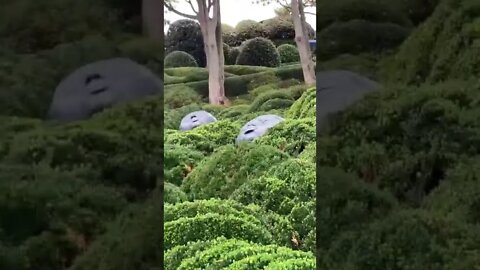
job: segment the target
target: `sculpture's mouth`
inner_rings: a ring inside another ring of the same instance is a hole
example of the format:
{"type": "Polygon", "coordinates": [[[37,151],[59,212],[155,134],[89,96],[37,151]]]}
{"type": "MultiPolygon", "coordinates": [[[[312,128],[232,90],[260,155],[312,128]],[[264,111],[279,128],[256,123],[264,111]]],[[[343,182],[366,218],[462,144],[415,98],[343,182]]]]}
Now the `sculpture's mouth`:
{"type": "Polygon", "coordinates": [[[107,91],[108,87],[101,87],[103,88],[96,89],[90,92],[92,95],[96,95],[101,93],[107,91]]]}
{"type": "Polygon", "coordinates": [[[255,131],[252,129],[249,130],[248,129],[245,133],[245,134],[249,134],[255,131]]]}
{"type": "Polygon", "coordinates": [[[97,73],[89,75],[85,79],[85,86],[91,91],[89,91],[91,95],[97,95],[104,92],[108,90],[108,87],[104,84],[106,84],[101,75],[97,73]]]}

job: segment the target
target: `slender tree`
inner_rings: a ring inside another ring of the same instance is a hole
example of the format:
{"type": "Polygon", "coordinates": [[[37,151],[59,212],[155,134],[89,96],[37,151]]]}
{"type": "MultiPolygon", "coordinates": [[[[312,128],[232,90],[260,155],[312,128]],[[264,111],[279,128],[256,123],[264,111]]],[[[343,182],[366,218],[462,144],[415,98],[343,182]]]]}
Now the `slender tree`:
{"type": "Polygon", "coordinates": [[[164,4],[167,10],[179,15],[199,22],[204,42],[204,47],[209,75],[208,84],[209,82],[209,102],[212,104],[221,105],[228,104],[228,99],[226,98],[224,84],[224,61],[222,33],[221,23],[220,0],[165,0],[164,4]],[[188,14],[180,11],[175,7],[179,2],[188,3],[192,10],[194,15],[188,14]],[[194,3],[196,3],[197,8],[196,9],[194,3]]]}
{"type": "Polygon", "coordinates": [[[295,40],[300,56],[300,58],[305,84],[315,84],[316,79],[313,60],[311,56],[311,51],[310,47],[307,28],[305,7],[316,7],[316,0],[255,0],[254,3],[269,4],[275,2],[281,5],[282,9],[277,11],[277,15],[285,15],[286,12],[290,12],[295,30],[295,40]]]}
{"type": "Polygon", "coordinates": [[[155,39],[164,39],[163,24],[163,6],[160,0],[142,0],[142,17],[144,34],[150,38],[155,39]]]}

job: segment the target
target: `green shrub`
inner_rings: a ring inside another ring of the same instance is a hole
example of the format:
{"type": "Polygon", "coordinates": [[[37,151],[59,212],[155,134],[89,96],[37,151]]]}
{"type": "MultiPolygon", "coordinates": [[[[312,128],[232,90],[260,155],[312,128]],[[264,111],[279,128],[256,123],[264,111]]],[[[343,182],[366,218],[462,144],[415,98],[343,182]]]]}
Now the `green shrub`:
{"type": "Polygon", "coordinates": [[[316,140],[316,118],[304,118],[302,119],[287,119],[270,129],[267,134],[255,140],[256,143],[264,145],[269,145],[281,150],[293,156],[298,156],[305,148],[308,144],[316,140]]]}
{"type": "Polygon", "coordinates": [[[247,40],[242,46],[241,52],[238,56],[236,63],[238,65],[266,66],[267,67],[276,67],[280,65],[280,56],[277,50],[274,45],[270,40],[261,37],[257,37],[252,39],[247,40]]]}
{"type": "Polygon", "coordinates": [[[167,54],[174,51],[183,51],[193,56],[198,66],[202,67],[206,67],[206,58],[204,50],[204,44],[200,26],[196,21],[186,19],[182,19],[174,22],[170,25],[167,33],[165,39],[165,53],[167,54]]]}
{"type": "Polygon", "coordinates": [[[202,102],[202,97],[195,91],[191,88],[182,84],[181,84],[173,88],[171,88],[166,91],[164,96],[165,107],[174,109],[182,107],[194,103],[198,104],[202,102]]]}
{"type": "Polygon", "coordinates": [[[350,20],[352,21],[335,23],[327,27],[320,32],[317,37],[317,56],[320,59],[329,59],[345,53],[356,54],[368,52],[369,53],[379,53],[394,48],[402,43],[409,34],[408,29],[398,25],[390,23],[374,23],[363,20],[350,20]],[[369,33],[367,36],[365,33],[369,33]]]}
{"type": "MultiPolygon", "coordinates": [[[[231,73],[237,75],[245,75],[263,72],[267,71],[271,71],[271,68],[267,67],[259,66],[255,66],[237,65],[232,65],[228,66],[225,66],[225,72],[231,73]]],[[[237,51],[240,52],[240,51],[241,50],[237,51]]]]}
{"type": "Polygon", "coordinates": [[[314,200],[316,184],[315,167],[314,163],[298,159],[289,159],[270,168],[262,177],[251,179],[235,191],[229,198],[247,205],[251,203],[259,205],[268,210],[274,211],[284,215],[288,215],[296,204],[309,201],[314,200]]]}
{"type": "Polygon", "coordinates": [[[281,63],[289,63],[296,62],[300,61],[300,58],[298,50],[295,45],[286,44],[282,44],[284,45],[280,45],[277,49],[279,53],[280,57],[281,63]]]}
{"type": "Polygon", "coordinates": [[[162,258],[162,246],[163,233],[161,229],[162,224],[163,201],[160,200],[160,196],[153,196],[144,203],[137,205],[130,205],[109,227],[106,233],[91,245],[84,255],[77,259],[71,269],[76,270],[98,269],[99,270],[125,270],[129,269],[150,270],[161,264],[162,258]]]}
{"type": "Polygon", "coordinates": [[[402,269],[436,269],[440,268],[453,269],[470,269],[478,264],[479,238],[478,229],[453,220],[435,216],[422,211],[401,211],[391,216],[373,224],[363,231],[353,234],[345,234],[340,241],[339,239],[325,257],[325,269],[339,269],[352,268],[361,270],[366,269],[388,269],[394,267],[398,267],[402,269]]]}
{"type": "Polygon", "coordinates": [[[2,1],[2,9],[0,12],[0,43],[20,54],[25,54],[34,53],[43,50],[50,49],[62,43],[67,43],[77,41],[93,34],[103,35],[107,36],[118,33],[121,28],[122,24],[114,10],[105,5],[105,1],[94,1],[90,0],[81,2],[69,0],[55,0],[43,2],[24,0],[18,1],[2,1]],[[75,14],[69,11],[75,9],[75,14]]]}
{"type": "Polygon", "coordinates": [[[317,168],[318,180],[322,188],[317,189],[317,211],[316,216],[317,224],[316,235],[318,239],[322,239],[319,244],[318,248],[322,251],[328,250],[342,234],[349,232],[364,233],[364,229],[373,221],[382,219],[397,208],[397,204],[394,198],[388,193],[379,191],[374,187],[359,180],[359,179],[336,168],[321,167],[317,168]]]}
{"type": "Polygon", "coordinates": [[[306,146],[304,151],[298,156],[298,158],[310,161],[311,162],[316,162],[316,141],[315,143],[311,143],[306,146]]]}
{"type": "Polygon", "coordinates": [[[226,109],[219,114],[219,118],[222,119],[226,119],[226,118],[230,119],[234,119],[247,113],[250,107],[249,105],[235,105],[237,106],[232,106],[226,109]]]}
{"type": "Polygon", "coordinates": [[[287,156],[273,147],[250,144],[244,144],[238,147],[231,145],[223,146],[210,156],[202,161],[185,179],[182,185],[182,189],[192,198],[198,199],[211,197],[226,198],[237,188],[250,179],[260,175],[264,170],[285,159],[287,156]]]}
{"type": "Polygon", "coordinates": [[[229,57],[230,51],[231,49],[229,45],[225,43],[223,43],[223,51],[224,59],[224,63],[227,64],[227,60],[229,57]]]}
{"type": "Polygon", "coordinates": [[[29,166],[0,164],[0,235],[2,243],[8,247],[10,266],[5,268],[5,260],[0,260],[3,269],[62,269],[61,264],[71,265],[73,259],[82,253],[88,243],[93,241],[104,232],[106,224],[114,218],[125,206],[126,202],[118,192],[111,188],[87,182],[88,172],[78,169],[68,172],[59,172],[45,166],[29,166]]]}
{"type": "Polygon", "coordinates": [[[132,37],[123,43],[119,45],[119,50],[120,49],[123,55],[141,64],[146,66],[156,73],[159,76],[163,76],[164,45],[162,41],[152,39],[143,37],[132,37]]]}
{"type": "Polygon", "coordinates": [[[174,144],[165,144],[164,157],[164,181],[177,185],[181,185],[183,180],[196,166],[205,156],[200,152],[187,147],[174,144]]]}
{"type": "Polygon", "coordinates": [[[238,242],[240,246],[242,244],[247,245],[250,243],[234,239],[228,240],[224,237],[219,237],[212,240],[204,241],[200,241],[192,242],[186,245],[178,245],[170,249],[165,252],[165,260],[164,264],[165,270],[178,269],[183,260],[193,257],[197,253],[205,250],[222,242],[227,241],[238,242]]]}
{"type": "Polygon", "coordinates": [[[164,60],[164,65],[166,68],[181,67],[198,67],[198,65],[196,61],[193,56],[185,52],[181,51],[173,51],[166,55],[166,56],[164,60]]]}
{"type": "Polygon", "coordinates": [[[438,186],[424,201],[424,207],[431,212],[439,213],[439,215],[451,218],[455,220],[473,224],[480,224],[480,215],[477,207],[480,203],[479,198],[479,191],[480,191],[478,182],[479,176],[478,170],[479,162],[477,157],[462,163],[461,163],[452,170],[447,172],[446,177],[438,186]]]}
{"type": "Polygon", "coordinates": [[[315,260],[311,259],[303,258],[292,258],[294,259],[290,259],[283,261],[273,262],[269,264],[269,265],[265,267],[265,270],[310,270],[315,268],[316,264],[315,260]]]}
{"type": "Polygon", "coordinates": [[[320,31],[332,24],[336,22],[346,22],[352,20],[365,20],[374,23],[391,23],[406,27],[411,27],[412,23],[402,9],[398,7],[390,1],[386,0],[338,0],[340,1],[321,2],[317,7],[318,11],[317,18],[317,31],[320,31]]]}
{"type": "Polygon", "coordinates": [[[385,57],[384,55],[370,54],[358,54],[356,55],[344,54],[329,60],[319,62],[319,64],[317,67],[317,71],[340,70],[348,70],[359,74],[367,77],[376,81],[378,81],[377,75],[378,63],[385,57]]]}
{"type": "Polygon", "coordinates": [[[251,20],[243,20],[238,23],[235,28],[235,32],[237,36],[237,38],[241,41],[243,41],[259,37],[261,37],[265,36],[265,30],[262,24],[258,22],[251,20]]]}
{"type": "Polygon", "coordinates": [[[455,166],[463,157],[476,156],[479,150],[475,143],[479,137],[478,109],[475,105],[478,94],[478,84],[471,82],[453,81],[433,86],[411,87],[406,86],[390,87],[360,102],[334,121],[330,136],[319,139],[319,162],[333,166],[337,166],[356,173],[365,180],[388,190],[402,201],[417,205],[433,190],[444,177],[447,170],[455,166]]]}
{"type": "Polygon", "coordinates": [[[479,70],[480,54],[478,54],[478,26],[479,4],[474,1],[465,0],[459,1],[447,1],[440,3],[428,20],[416,29],[402,45],[396,55],[382,64],[382,78],[389,81],[413,84],[418,84],[426,81],[430,83],[441,82],[453,79],[467,79],[478,76],[479,70]]]}
{"type": "Polygon", "coordinates": [[[164,203],[168,203],[172,204],[179,203],[186,201],[187,201],[187,197],[185,193],[177,186],[171,183],[165,183],[164,186],[164,203]]]}
{"type": "Polygon", "coordinates": [[[240,124],[226,120],[218,121],[200,126],[192,130],[183,132],[177,131],[165,135],[165,144],[175,144],[185,146],[207,154],[211,153],[221,146],[228,144],[233,144],[240,128],[240,124]]]}
{"type": "MultiPolygon", "coordinates": [[[[251,74],[240,76],[236,76],[225,79],[225,90],[227,97],[234,97],[243,95],[247,94],[249,90],[251,90],[265,82],[268,83],[272,82],[272,80],[283,80],[292,79],[303,80],[303,73],[300,65],[291,65],[293,66],[280,67],[269,71],[251,74]],[[275,76],[279,79],[275,79],[274,75],[275,76]]],[[[186,85],[194,89],[203,96],[208,96],[208,79],[203,81],[186,83],[186,85]]]]}
{"type": "Polygon", "coordinates": [[[260,111],[260,109],[267,101],[275,99],[279,99],[290,100],[293,104],[293,99],[289,93],[281,90],[272,90],[258,96],[253,102],[250,107],[249,112],[253,112],[260,111]]]}
{"type": "Polygon", "coordinates": [[[295,102],[291,107],[287,114],[288,117],[294,119],[310,117],[316,117],[316,88],[311,88],[307,90],[306,90],[301,97],[297,100],[295,102]]]}
{"type": "Polygon", "coordinates": [[[295,36],[295,31],[294,26],[292,20],[286,19],[279,17],[268,19],[262,22],[265,28],[266,33],[266,37],[273,41],[274,40],[294,40],[295,36]]]}
{"type": "Polygon", "coordinates": [[[268,100],[264,103],[258,108],[258,111],[269,111],[277,109],[288,109],[294,102],[294,101],[290,99],[278,98],[275,98],[268,100]]]}
{"type": "MultiPolygon", "coordinates": [[[[235,238],[267,244],[272,242],[272,236],[261,220],[250,214],[226,207],[222,207],[215,211],[211,206],[208,212],[202,212],[196,213],[191,210],[191,215],[181,215],[177,214],[177,218],[165,218],[165,223],[164,227],[165,235],[165,249],[167,250],[178,245],[184,245],[188,243],[201,240],[206,241],[221,236],[228,238],[235,238]],[[199,227],[205,228],[199,231],[199,227]]],[[[177,208],[183,209],[186,203],[187,208],[180,211],[188,211],[188,206],[192,206],[197,210],[196,204],[214,202],[218,207],[223,201],[197,201],[192,203],[188,202],[174,205],[167,205],[165,209],[166,213],[176,212],[177,208]]]]}

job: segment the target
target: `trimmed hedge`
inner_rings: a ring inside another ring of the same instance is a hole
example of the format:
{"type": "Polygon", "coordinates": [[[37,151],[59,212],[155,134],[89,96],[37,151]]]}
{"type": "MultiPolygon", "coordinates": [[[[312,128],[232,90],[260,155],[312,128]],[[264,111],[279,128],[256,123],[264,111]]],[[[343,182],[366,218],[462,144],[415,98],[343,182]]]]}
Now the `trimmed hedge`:
{"type": "Polygon", "coordinates": [[[166,68],[181,67],[198,67],[198,65],[194,57],[186,52],[180,51],[173,51],[169,53],[165,57],[164,61],[164,65],[166,68]]]}
{"type": "Polygon", "coordinates": [[[252,144],[247,143],[237,147],[230,145],[223,146],[210,156],[204,160],[187,176],[182,184],[182,188],[191,198],[198,199],[214,197],[221,198],[226,198],[236,189],[248,180],[258,176],[265,170],[277,163],[287,158],[285,154],[278,150],[272,147],[252,144]]]}
{"type": "Polygon", "coordinates": [[[246,41],[242,46],[239,54],[236,61],[236,65],[266,66],[267,67],[278,67],[280,64],[280,56],[274,44],[270,40],[263,38],[259,37],[255,37],[246,41]]]}

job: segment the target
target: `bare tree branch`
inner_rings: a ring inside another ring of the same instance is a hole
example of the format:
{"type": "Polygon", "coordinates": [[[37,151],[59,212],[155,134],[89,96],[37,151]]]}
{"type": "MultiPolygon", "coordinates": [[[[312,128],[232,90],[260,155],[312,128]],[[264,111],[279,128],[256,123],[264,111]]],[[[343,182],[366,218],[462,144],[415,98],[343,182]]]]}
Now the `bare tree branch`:
{"type": "Polygon", "coordinates": [[[170,11],[178,15],[194,20],[198,19],[197,18],[196,16],[192,15],[177,11],[172,5],[167,3],[168,2],[164,2],[164,6],[170,11]]]}
{"type": "Polygon", "coordinates": [[[195,10],[194,5],[193,5],[191,0],[187,0],[187,1],[191,7],[195,14],[198,14],[198,12],[199,11],[195,10]]]}

